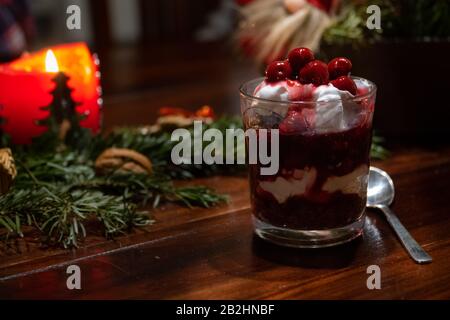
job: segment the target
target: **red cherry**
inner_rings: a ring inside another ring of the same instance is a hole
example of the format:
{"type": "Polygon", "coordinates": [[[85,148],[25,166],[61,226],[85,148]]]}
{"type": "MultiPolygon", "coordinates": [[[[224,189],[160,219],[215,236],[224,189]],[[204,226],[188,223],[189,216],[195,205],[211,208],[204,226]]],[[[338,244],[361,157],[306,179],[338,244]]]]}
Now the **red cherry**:
{"type": "Polygon", "coordinates": [[[274,82],[287,79],[292,73],[292,69],[290,65],[287,60],[283,60],[285,61],[275,61],[269,64],[266,70],[266,75],[267,81],[272,82],[274,82]]]}
{"type": "Polygon", "coordinates": [[[291,66],[294,73],[298,74],[303,67],[309,62],[314,60],[315,59],[313,51],[309,49],[304,47],[299,47],[301,48],[296,48],[290,51],[288,55],[288,60],[291,66]]]}
{"type": "Polygon", "coordinates": [[[352,64],[350,60],[346,58],[340,57],[339,57],[330,61],[328,65],[328,69],[330,77],[331,80],[336,79],[341,76],[348,76],[350,73],[352,69],[352,64]]]}
{"type": "Polygon", "coordinates": [[[333,86],[340,90],[347,91],[351,93],[352,95],[356,95],[357,93],[357,87],[355,83],[350,77],[346,76],[342,76],[329,82],[333,85],[333,86]]]}
{"type": "Polygon", "coordinates": [[[315,60],[306,64],[301,70],[299,74],[299,78],[300,82],[304,84],[311,83],[317,86],[327,84],[329,80],[329,76],[328,69],[327,65],[323,62],[319,60],[315,60]]]}

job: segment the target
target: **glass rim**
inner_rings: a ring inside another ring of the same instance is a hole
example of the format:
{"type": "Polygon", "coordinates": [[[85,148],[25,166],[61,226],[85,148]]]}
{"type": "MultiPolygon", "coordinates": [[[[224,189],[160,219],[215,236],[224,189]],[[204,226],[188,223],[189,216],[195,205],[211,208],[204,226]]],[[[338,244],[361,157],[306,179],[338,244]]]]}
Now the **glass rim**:
{"type": "Polygon", "coordinates": [[[282,105],[291,105],[296,104],[301,105],[320,104],[324,104],[332,102],[345,100],[349,101],[353,101],[370,97],[377,92],[377,88],[376,84],[369,80],[364,78],[355,76],[351,76],[352,79],[363,80],[367,82],[371,86],[368,92],[362,95],[358,95],[353,97],[347,97],[336,99],[332,99],[320,101],[307,101],[303,100],[297,101],[283,101],[257,97],[252,94],[245,92],[245,86],[253,82],[259,81],[257,82],[261,83],[266,77],[261,77],[257,78],[247,81],[240,86],[239,90],[241,95],[251,99],[257,100],[262,102],[271,103],[276,103],[282,105]]]}

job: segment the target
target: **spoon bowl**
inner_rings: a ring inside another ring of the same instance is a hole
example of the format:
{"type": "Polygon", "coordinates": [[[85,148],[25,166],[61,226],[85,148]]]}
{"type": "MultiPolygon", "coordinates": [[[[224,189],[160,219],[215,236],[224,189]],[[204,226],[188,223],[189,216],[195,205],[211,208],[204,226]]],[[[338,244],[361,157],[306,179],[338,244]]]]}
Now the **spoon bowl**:
{"type": "Polygon", "coordinates": [[[395,191],[394,184],[392,180],[388,174],[382,170],[371,166],[369,175],[367,195],[367,205],[370,207],[374,207],[377,205],[384,205],[388,206],[392,204],[395,196],[395,191]]]}

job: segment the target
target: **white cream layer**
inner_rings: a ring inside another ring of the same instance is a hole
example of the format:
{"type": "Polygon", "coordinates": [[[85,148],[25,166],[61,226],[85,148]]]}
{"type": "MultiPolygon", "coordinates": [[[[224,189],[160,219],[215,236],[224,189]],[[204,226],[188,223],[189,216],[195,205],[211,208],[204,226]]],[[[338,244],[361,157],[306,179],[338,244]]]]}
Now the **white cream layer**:
{"type": "MultiPolygon", "coordinates": [[[[290,197],[297,196],[305,196],[314,184],[317,177],[317,170],[314,168],[305,168],[305,170],[295,170],[292,178],[287,179],[282,177],[278,177],[273,181],[263,181],[258,184],[264,190],[272,194],[277,201],[281,204],[287,201],[290,197]]],[[[329,193],[333,193],[339,191],[345,194],[357,194],[361,196],[363,195],[367,187],[367,175],[369,169],[367,165],[361,165],[349,174],[340,177],[336,176],[329,177],[322,187],[322,191],[329,193]]]]}

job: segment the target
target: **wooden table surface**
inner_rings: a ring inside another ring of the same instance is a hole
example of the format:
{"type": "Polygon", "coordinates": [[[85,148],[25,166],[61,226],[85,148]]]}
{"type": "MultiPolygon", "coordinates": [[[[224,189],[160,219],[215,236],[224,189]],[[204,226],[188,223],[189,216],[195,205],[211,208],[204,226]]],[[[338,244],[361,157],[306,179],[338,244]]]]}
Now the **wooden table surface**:
{"type": "MultiPolygon", "coordinates": [[[[409,143],[407,147],[394,147],[390,159],[372,164],[389,171],[396,185],[396,198],[393,208],[412,235],[433,257],[434,261],[428,265],[417,265],[409,258],[381,215],[369,210],[363,237],[348,244],[326,249],[304,250],[283,248],[265,242],[255,237],[252,230],[248,183],[245,177],[215,177],[196,180],[191,183],[205,184],[231,196],[229,203],[210,209],[189,209],[167,204],[155,212],[156,224],[107,242],[100,236],[90,236],[79,250],[40,249],[33,243],[21,241],[10,247],[0,247],[0,298],[116,299],[125,298],[168,299],[413,299],[450,298],[450,146],[426,148],[409,143]],[[82,290],[68,290],[66,286],[66,268],[74,263],[81,268],[82,290]],[[381,269],[381,290],[367,290],[367,267],[377,264],[381,269]]],[[[208,45],[184,48],[185,61],[178,60],[176,47],[166,47],[155,50],[119,49],[103,55],[105,99],[105,127],[148,123],[155,118],[155,110],[165,104],[193,108],[209,103],[222,113],[237,113],[239,109],[237,90],[239,83],[258,74],[254,68],[231,59],[229,53],[208,45]]]]}

